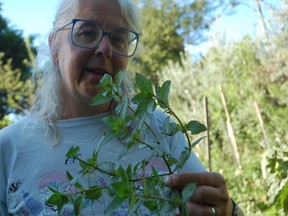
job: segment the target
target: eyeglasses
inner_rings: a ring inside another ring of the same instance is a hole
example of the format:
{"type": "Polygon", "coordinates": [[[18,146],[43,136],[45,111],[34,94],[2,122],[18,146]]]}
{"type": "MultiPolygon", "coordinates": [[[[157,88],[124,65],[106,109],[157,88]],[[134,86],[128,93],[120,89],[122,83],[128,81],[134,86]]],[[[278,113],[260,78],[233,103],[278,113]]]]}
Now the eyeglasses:
{"type": "Polygon", "coordinates": [[[110,32],[105,32],[101,26],[94,21],[79,19],[72,19],[72,21],[64,25],[57,30],[58,31],[62,29],[71,24],[72,24],[71,33],[71,40],[73,44],[79,47],[90,49],[95,49],[100,43],[105,35],[109,37],[109,41],[112,47],[113,53],[114,53],[120,56],[129,57],[133,56],[137,48],[139,36],[139,33],[134,32],[124,28],[119,28],[115,29],[110,32]]]}

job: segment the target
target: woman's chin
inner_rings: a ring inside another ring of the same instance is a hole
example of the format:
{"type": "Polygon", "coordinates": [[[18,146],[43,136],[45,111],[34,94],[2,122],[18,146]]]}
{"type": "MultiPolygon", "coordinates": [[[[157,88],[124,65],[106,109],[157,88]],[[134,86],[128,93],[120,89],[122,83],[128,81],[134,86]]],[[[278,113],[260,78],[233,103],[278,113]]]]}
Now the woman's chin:
{"type": "Polygon", "coordinates": [[[84,96],[88,99],[90,100],[102,91],[102,89],[98,88],[97,88],[93,87],[95,88],[90,88],[85,90],[84,96]]]}

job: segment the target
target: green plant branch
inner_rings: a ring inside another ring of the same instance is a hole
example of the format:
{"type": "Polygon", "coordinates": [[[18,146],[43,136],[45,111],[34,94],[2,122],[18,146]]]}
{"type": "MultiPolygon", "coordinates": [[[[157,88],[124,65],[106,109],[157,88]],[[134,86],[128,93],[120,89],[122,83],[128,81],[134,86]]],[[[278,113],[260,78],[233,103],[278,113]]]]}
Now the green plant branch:
{"type": "Polygon", "coordinates": [[[186,138],[188,142],[189,151],[190,153],[192,149],[191,148],[191,142],[188,134],[186,129],[184,125],[180,119],[170,107],[169,105],[168,105],[163,101],[155,95],[152,96],[158,101],[158,105],[159,103],[159,102],[163,104],[166,108],[167,109],[168,109],[172,116],[175,117],[178,122],[182,128],[183,130],[182,132],[184,133],[186,138]]]}
{"type": "MultiPolygon", "coordinates": [[[[105,77],[101,83],[106,91],[94,100],[95,104],[109,100],[113,100],[118,103],[116,112],[119,116],[109,116],[105,121],[111,128],[111,137],[126,138],[128,148],[137,144],[143,145],[153,151],[158,150],[152,155],[163,160],[167,168],[166,173],[159,174],[153,167],[150,174],[146,173],[148,164],[146,160],[142,160],[142,176],[137,178],[139,171],[138,163],[135,167],[131,167],[126,170],[118,169],[114,171],[98,164],[97,155],[93,155],[92,159],[83,160],[76,154],[79,148],[71,149],[70,156],[79,162],[82,176],[98,171],[112,178],[112,183],[103,187],[99,187],[99,195],[98,192],[98,186],[92,187],[85,189],[80,185],[79,191],[70,194],[67,188],[65,197],[69,199],[77,208],[81,208],[80,198],[96,200],[103,195],[101,190],[105,190],[113,199],[110,207],[114,209],[123,199],[123,203],[129,196],[131,211],[138,211],[144,200],[153,200],[156,206],[152,207],[159,210],[165,205],[170,205],[175,211],[178,207],[180,214],[185,207],[185,203],[181,198],[182,195],[177,193],[177,191],[171,191],[172,196],[167,198],[164,194],[168,190],[169,186],[163,181],[163,177],[171,175],[181,166],[187,161],[187,157],[191,154],[192,145],[188,133],[187,127],[170,107],[168,101],[169,87],[167,83],[158,91],[156,86],[156,93],[150,92],[151,88],[150,82],[140,82],[140,93],[144,93],[146,101],[142,101],[141,95],[138,95],[139,98],[135,97],[133,99],[140,104],[144,102],[143,107],[139,107],[140,114],[137,116],[138,110],[133,109],[132,105],[122,94],[118,82],[111,83],[109,77],[105,77]],[[168,131],[172,131],[171,135],[177,132],[182,132],[185,136],[189,145],[189,153],[185,147],[184,156],[184,160],[179,161],[166,155],[149,142],[143,139],[141,128],[143,126],[147,128],[147,133],[151,134],[152,141],[160,145],[160,141],[157,137],[157,134],[145,120],[145,115],[148,115],[155,110],[159,106],[172,117],[176,118],[176,124],[169,121],[165,121],[163,126],[167,126],[168,131]],[[136,126],[130,130],[129,126],[132,121],[139,121],[141,125],[136,126]],[[137,187],[136,182],[142,182],[142,187],[137,187]],[[80,195],[75,201],[72,197],[80,195]],[[155,189],[159,192],[152,193],[155,189]],[[145,92],[150,94],[145,96],[145,92]],[[176,165],[174,169],[172,165],[176,165]]],[[[77,180],[77,178],[70,176],[73,182],[77,180]]],[[[77,186],[78,182],[71,184],[77,186]]],[[[56,195],[54,201],[58,199],[56,195]]],[[[111,167],[113,169],[118,167],[111,167]]]]}
{"type": "MultiPolygon", "coordinates": [[[[139,179],[141,178],[137,178],[135,179],[129,179],[130,182],[136,182],[144,180],[143,179],[143,178],[139,179]]],[[[172,175],[169,173],[166,173],[162,174],[158,174],[158,177],[162,177],[172,175]]],[[[149,180],[157,177],[153,175],[154,176],[151,176],[145,177],[146,180],[149,180]]]]}
{"type": "Polygon", "coordinates": [[[185,207],[185,203],[184,203],[177,201],[173,200],[163,197],[147,194],[146,196],[146,194],[144,195],[135,193],[140,197],[141,197],[145,199],[151,199],[163,201],[166,201],[179,206],[181,207],[185,207]]]}
{"type": "MultiPolygon", "coordinates": [[[[152,199],[162,201],[166,201],[176,205],[179,205],[179,207],[185,207],[185,203],[178,201],[173,200],[168,198],[158,196],[149,194],[143,194],[135,193],[137,196],[145,199],[152,199]]],[[[133,188],[134,191],[143,191],[144,193],[144,190],[139,188],[133,188]]]]}
{"type": "Polygon", "coordinates": [[[169,164],[164,154],[163,153],[162,158],[164,161],[168,169],[169,173],[169,174],[173,174],[173,172],[170,165],[169,164]]]}
{"type": "Polygon", "coordinates": [[[100,168],[99,167],[92,164],[79,158],[80,157],[76,157],[73,159],[77,160],[82,163],[94,169],[95,170],[97,170],[105,174],[115,177],[116,175],[113,173],[112,173],[100,168]]]}
{"type": "MultiPolygon", "coordinates": [[[[160,144],[160,142],[157,137],[154,131],[153,130],[145,120],[143,122],[152,134],[155,139],[157,144],[160,144]]],[[[121,101],[122,103],[124,100],[122,96],[122,95],[119,94],[118,91],[113,90],[116,96],[118,96],[118,97],[121,101]]],[[[132,105],[128,105],[129,110],[133,112],[134,114],[135,112],[135,110],[130,106],[132,105]]]]}
{"type": "MultiPolygon", "coordinates": [[[[150,143],[147,143],[141,140],[134,136],[132,136],[133,139],[138,142],[146,146],[152,150],[154,150],[156,149],[152,146],[148,144],[150,143]]],[[[122,128],[126,134],[133,135],[131,132],[131,131],[128,130],[127,127],[123,127],[125,128],[122,128]]]]}

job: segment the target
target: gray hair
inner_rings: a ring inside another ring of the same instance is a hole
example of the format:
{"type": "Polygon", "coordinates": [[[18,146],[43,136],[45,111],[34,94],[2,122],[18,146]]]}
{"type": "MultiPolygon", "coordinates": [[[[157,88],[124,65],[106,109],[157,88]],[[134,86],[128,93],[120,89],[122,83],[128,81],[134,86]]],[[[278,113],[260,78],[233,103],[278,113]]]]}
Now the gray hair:
{"type": "MultiPolygon", "coordinates": [[[[58,64],[54,61],[52,52],[53,44],[50,48],[47,42],[40,46],[37,54],[35,67],[33,73],[33,78],[36,88],[36,95],[34,104],[32,108],[32,114],[44,120],[50,126],[54,127],[56,121],[62,118],[68,113],[67,109],[60,93],[61,91],[61,79],[58,64]]],[[[52,28],[49,34],[49,37],[53,36],[61,25],[72,20],[73,13],[81,0],[60,0],[52,28]]],[[[119,6],[124,19],[130,29],[139,32],[140,26],[140,21],[138,9],[130,0],[114,0],[119,6]]],[[[128,98],[132,95],[133,89],[127,76],[123,79],[123,90],[128,98]]]]}

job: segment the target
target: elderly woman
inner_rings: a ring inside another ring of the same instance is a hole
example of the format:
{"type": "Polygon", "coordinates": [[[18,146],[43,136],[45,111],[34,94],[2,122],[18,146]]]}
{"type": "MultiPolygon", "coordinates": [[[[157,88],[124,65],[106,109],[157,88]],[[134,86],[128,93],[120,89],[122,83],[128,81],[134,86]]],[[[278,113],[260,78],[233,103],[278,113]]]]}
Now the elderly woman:
{"type": "MultiPolygon", "coordinates": [[[[57,215],[55,209],[45,203],[52,193],[49,187],[61,191],[69,185],[69,180],[65,171],[77,175],[79,165],[72,160],[65,161],[65,155],[70,148],[76,145],[81,148],[81,158],[89,158],[106,131],[110,130],[103,122],[103,118],[113,112],[114,107],[111,101],[92,107],[89,101],[103,89],[97,86],[105,73],[114,77],[118,72],[126,69],[129,59],[136,52],[139,35],[139,21],[137,8],[128,0],[61,0],[55,18],[54,26],[49,35],[49,47],[38,52],[38,67],[42,70],[35,69],[35,77],[40,80],[32,113],[23,119],[1,130],[0,139],[0,215],[57,215]]],[[[197,186],[193,195],[186,204],[187,209],[190,215],[233,216],[240,215],[238,207],[229,197],[224,179],[219,173],[208,173],[192,151],[187,164],[176,174],[170,175],[167,181],[168,185],[180,191],[189,183],[195,182],[197,186]]],[[[131,148],[119,160],[119,156],[123,151],[125,143],[115,138],[108,143],[102,146],[99,152],[99,161],[111,161],[120,164],[124,167],[130,164],[135,164],[146,158],[151,165],[161,171],[167,169],[163,162],[151,157],[151,150],[136,148],[131,148]]],[[[160,143],[165,151],[178,159],[187,142],[182,134],[177,134],[171,137],[162,137],[160,143]]],[[[100,199],[83,203],[80,215],[104,215],[107,207],[111,201],[108,196],[103,195],[100,199]]],[[[89,174],[80,179],[85,186],[108,184],[107,176],[89,174]]],[[[166,118],[166,114],[156,110],[150,117],[150,125],[157,130],[166,118]]],[[[125,77],[121,88],[126,95],[130,95],[129,80],[125,77]]],[[[62,211],[62,215],[73,215],[74,210],[72,204],[67,204],[62,211]]],[[[114,211],[113,215],[127,215],[127,206],[124,205],[114,211]]]]}

